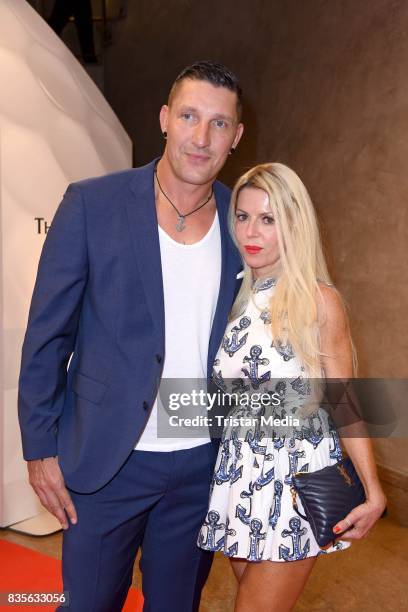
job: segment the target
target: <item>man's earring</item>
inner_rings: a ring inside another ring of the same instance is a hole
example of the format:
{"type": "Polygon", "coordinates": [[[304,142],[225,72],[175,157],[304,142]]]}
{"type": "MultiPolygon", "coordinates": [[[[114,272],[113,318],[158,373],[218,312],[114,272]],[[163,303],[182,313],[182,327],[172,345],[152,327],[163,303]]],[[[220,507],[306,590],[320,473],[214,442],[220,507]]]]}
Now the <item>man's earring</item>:
{"type": "Polygon", "coordinates": [[[235,151],[236,150],[235,147],[231,147],[229,154],[230,155],[232,155],[235,151]]]}
{"type": "Polygon", "coordinates": [[[163,131],[162,134],[164,139],[167,140],[167,131],[163,131]]]}

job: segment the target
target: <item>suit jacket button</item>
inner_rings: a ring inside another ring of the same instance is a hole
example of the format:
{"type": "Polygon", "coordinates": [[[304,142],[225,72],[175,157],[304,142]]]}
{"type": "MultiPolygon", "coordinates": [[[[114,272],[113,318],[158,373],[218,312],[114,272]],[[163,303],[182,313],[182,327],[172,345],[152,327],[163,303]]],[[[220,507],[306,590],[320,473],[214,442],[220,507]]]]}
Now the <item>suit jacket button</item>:
{"type": "Polygon", "coordinates": [[[145,410],[149,409],[147,408],[149,407],[147,402],[145,401],[143,401],[143,409],[145,410]]]}
{"type": "Polygon", "coordinates": [[[158,364],[161,364],[162,360],[162,356],[160,354],[156,354],[156,360],[158,364]]]}

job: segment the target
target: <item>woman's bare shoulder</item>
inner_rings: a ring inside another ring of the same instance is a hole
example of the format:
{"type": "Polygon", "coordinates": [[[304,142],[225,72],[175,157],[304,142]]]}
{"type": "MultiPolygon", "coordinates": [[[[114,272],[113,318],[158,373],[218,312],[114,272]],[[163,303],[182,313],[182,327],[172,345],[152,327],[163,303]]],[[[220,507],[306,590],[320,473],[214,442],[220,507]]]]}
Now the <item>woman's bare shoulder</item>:
{"type": "Polygon", "coordinates": [[[317,298],[318,316],[319,324],[322,326],[328,327],[335,331],[339,332],[347,328],[347,317],[344,302],[339,292],[334,285],[319,281],[319,289],[317,298]]]}

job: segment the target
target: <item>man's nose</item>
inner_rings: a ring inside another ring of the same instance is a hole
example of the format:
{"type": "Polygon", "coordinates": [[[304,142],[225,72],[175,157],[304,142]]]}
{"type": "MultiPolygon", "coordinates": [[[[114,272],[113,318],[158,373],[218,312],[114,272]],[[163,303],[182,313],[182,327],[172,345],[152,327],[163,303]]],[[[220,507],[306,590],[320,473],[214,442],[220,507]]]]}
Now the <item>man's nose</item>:
{"type": "Polygon", "coordinates": [[[208,124],[204,122],[199,122],[196,126],[194,132],[193,142],[196,146],[201,148],[209,146],[210,142],[210,132],[208,124]]]}

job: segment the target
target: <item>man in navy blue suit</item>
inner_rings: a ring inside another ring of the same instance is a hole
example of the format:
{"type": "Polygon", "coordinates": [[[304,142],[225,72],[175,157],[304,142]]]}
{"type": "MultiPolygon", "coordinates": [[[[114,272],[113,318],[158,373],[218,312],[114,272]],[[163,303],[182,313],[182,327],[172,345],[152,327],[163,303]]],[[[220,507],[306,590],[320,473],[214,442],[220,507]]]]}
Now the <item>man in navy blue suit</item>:
{"type": "Polygon", "coordinates": [[[234,73],[214,62],[197,62],[179,74],[160,113],[160,124],[166,144],[163,156],[146,166],[80,182],[70,185],[55,215],[42,251],[23,349],[19,399],[19,417],[30,482],[44,506],[60,520],[63,530],[63,580],[70,597],[70,609],[80,612],[120,612],[131,584],[134,559],[140,547],[145,612],[190,612],[198,609],[201,592],[211,564],[211,555],[196,547],[197,534],[205,515],[216,450],[206,433],[199,437],[161,437],[157,431],[157,391],[161,379],[208,379],[236,291],[241,261],[227,230],[229,190],[215,178],[241,138],[241,91],[234,73]]]}

